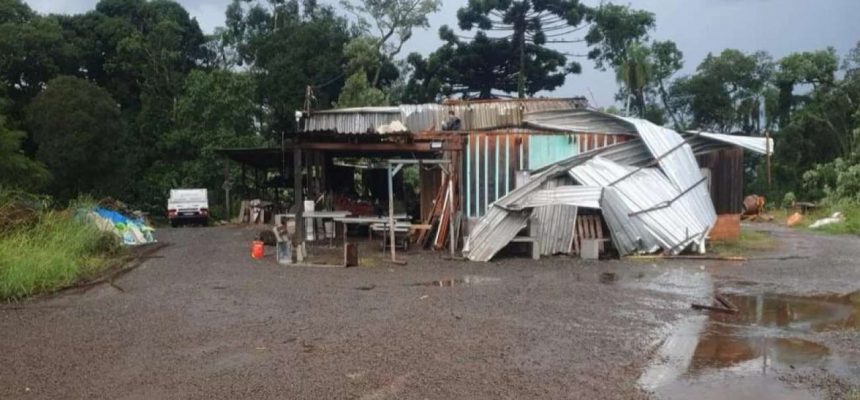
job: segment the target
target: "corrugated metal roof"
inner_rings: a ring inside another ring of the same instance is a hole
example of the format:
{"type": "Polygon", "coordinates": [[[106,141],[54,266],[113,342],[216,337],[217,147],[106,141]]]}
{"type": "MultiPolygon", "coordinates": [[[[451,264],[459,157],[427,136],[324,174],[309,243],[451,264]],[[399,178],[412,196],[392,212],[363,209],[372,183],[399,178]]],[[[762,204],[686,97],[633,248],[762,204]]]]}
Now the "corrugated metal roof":
{"type": "Polygon", "coordinates": [[[697,131],[690,131],[687,133],[710,139],[719,142],[744,148],[760,154],[773,154],[774,142],[772,138],[722,134],[697,131]]]}
{"type": "MultiPolygon", "coordinates": [[[[599,204],[612,234],[613,241],[621,254],[640,251],[652,252],[662,247],[666,252],[677,253],[693,243],[702,243],[717,218],[703,177],[694,156],[694,151],[707,151],[731,143],[754,149],[761,144],[745,140],[740,141],[709,135],[696,135],[685,140],[676,132],[639,119],[612,117],[635,128],[640,138],[582,154],[554,163],[534,172],[529,182],[496,201],[491,207],[493,223],[508,223],[508,219],[521,221],[523,212],[527,212],[530,207],[546,203],[565,204],[578,201],[585,202],[587,193],[594,193],[594,189],[582,189],[583,200],[566,199],[565,195],[575,196],[577,189],[569,189],[563,186],[555,189],[542,189],[542,184],[567,171],[580,183],[587,186],[604,188],[599,204]],[[655,163],[659,168],[640,168],[655,163]]],[[[510,240],[507,235],[497,235],[492,226],[482,219],[477,224],[483,228],[469,235],[464,253],[470,260],[487,261],[510,240]]],[[[581,129],[583,125],[555,126],[564,130],[581,129]]],[[[588,129],[605,129],[595,124],[588,129]]]]}
{"type": "MultiPolygon", "coordinates": [[[[682,250],[690,243],[702,243],[716,220],[716,214],[706,185],[701,184],[704,178],[691,148],[678,133],[670,129],[664,128],[645,120],[625,118],[625,120],[635,125],[640,137],[657,161],[662,171],[679,193],[686,193],[673,203],[678,205],[680,210],[690,210],[690,219],[684,221],[686,230],[685,235],[696,235],[685,240],[673,242],[671,247],[664,247],[665,250],[676,253],[682,250]]],[[[661,220],[654,222],[672,225],[670,221],[661,220]]]]}
{"type": "MultiPolygon", "coordinates": [[[[669,251],[683,249],[703,231],[707,232],[713,222],[703,226],[703,217],[690,208],[691,203],[683,201],[686,197],[694,194],[694,190],[679,189],[659,170],[655,168],[637,169],[612,162],[601,157],[597,157],[571,170],[571,175],[578,181],[585,185],[605,187],[612,190],[612,194],[600,201],[601,208],[608,208],[620,211],[606,219],[612,233],[619,236],[615,243],[619,253],[623,255],[639,251],[654,252],[656,244],[669,251]]],[[[697,187],[704,186],[698,181],[697,187]]]]}
{"type": "Polygon", "coordinates": [[[594,133],[635,135],[636,131],[634,127],[624,121],[613,115],[592,110],[580,109],[565,109],[561,110],[556,110],[527,113],[524,118],[524,123],[528,126],[545,129],[568,132],[572,131],[577,132],[585,132],[594,133]]]}
{"type": "Polygon", "coordinates": [[[562,204],[558,204],[534,208],[531,216],[533,223],[538,227],[531,233],[539,238],[537,243],[541,255],[551,255],[563,253],[569,253],[575,236],[576,218],[578,210],[577,206],[573,206],[562,204]]]}
{"type": "Polygon", "coordinates": [[[307,125],[304,131],[329,131],[344,134],[357,134],[376,133],[379,126],[389,124],[394,121],[400,121],[413,133],[431,130],[441,130],[442,125],[447,119],[450,110],[461,120],[461,130],[486,130],[522,126],[524,114],[552,110],[572,110],[583,106],[581,99],[511,99],[504,100],[460,101],[443,104],[408,104],[392,107],[363,107],[336,109],[312,112],[307,118],[307,125]]]}
{"type": "Polygon", "coordinates": [[[521,207],[530,208],[561,204],[587,208],[592,208],[596,209],[600,208],[599,202],[602,196],[603,188],[598,186],[560,186],[554,188],[538,190],[530,194],[521,205],[521,207]]]}
{"type": "Polygon", "coordinates": [[[317,111],[310,114],[307,119],[304,131],[308,132],[329,131],[344,134],[365,134],[370,133],[375,134],[378,127],[382,126],[401,119],[400,109],[397,107],[362,107],[360,108],[351,108],[317,111]]]}
{"type": "Polygon", "coordinates": [[[463,253],[472,260],[489,261],[495,254],[509,243],[527,224],[531,210],[511,211],[496,206],[488,208],[486,213],[471,230],[469,237],[464,246],[463,253]]]}

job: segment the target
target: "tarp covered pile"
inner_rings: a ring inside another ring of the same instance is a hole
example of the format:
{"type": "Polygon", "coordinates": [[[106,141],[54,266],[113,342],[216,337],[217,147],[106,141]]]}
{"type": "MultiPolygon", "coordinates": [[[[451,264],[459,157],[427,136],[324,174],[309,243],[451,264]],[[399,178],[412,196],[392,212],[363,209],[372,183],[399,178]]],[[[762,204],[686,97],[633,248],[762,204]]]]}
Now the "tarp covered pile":
{"type": "MultiPolygon", "coordinates": [[[[664,252],[676,254],[691,246],[703,250],[705,240],[717,219],[705,178],[696,161],[695,155],[731,146],[738,146],[760,153],[770,153],[773,147],[770,139],[697,132],[690,132],[683,136],[674,131],[640,119],[619,117],[588,110],[575,110],[566,114],[554,111],[552,129],[579,133],[585,126],[597,133],[604,129],[618,129],[622,123],[637,139],[583,153],[532,172],[531,180],[496,201],[472,229],[464,248],[464,256],[473,261],[488,261],[526,226],[534,208],[563,205],[600,210],[609,228],[613,244],[620,254],[664,252]],[[572,177],[576,185],[554,185],[560,177],[572,177]],[[603,120],[594,118],[594,113],[603,116],[603,120]]],[[[524,117],[527,126],[532,120],[543,121],[548,118],[538,114],[524,117]]],[[[571,221],[550,220],[542,223],[563,224],[571,221]]],[[[538,241],[556,241],[554,237],[539,237],[538,241]]]]}
{"type": "Polygon", "coordinates": [[[87,218],[95,224],[100,230],[112,233],[121,239],[124,245],[139,245],[156,242],[153,236],[154,229],[146,224],[142,218],[132,218],[115,211],[101,207],[97,207],[87,212],[87,218]]]}

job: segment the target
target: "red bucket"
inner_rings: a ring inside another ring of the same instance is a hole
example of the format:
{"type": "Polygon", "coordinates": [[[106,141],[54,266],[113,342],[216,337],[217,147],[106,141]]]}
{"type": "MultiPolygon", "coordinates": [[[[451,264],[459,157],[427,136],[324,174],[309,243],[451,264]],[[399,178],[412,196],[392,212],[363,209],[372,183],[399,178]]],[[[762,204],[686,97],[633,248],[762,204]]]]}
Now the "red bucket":
{"type": "Polygon", "coordinates": [[[252,242],[251,253],[251,257],[254,259],[262,259],[264,256],[264,242],[256,240],[252,242]]]}

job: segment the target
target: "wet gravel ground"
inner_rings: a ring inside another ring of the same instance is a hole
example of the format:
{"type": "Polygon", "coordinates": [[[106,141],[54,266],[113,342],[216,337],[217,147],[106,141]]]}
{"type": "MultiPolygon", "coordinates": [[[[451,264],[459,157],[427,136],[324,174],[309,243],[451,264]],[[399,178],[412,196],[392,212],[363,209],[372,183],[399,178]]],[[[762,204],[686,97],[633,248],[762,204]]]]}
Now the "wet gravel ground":
{"type": "MultiPolygon", "coordinates": [[[[828,235],[771,224],[749,224],[745,228],[764,232],[773,236],[776,242],[775,250],[751,255],[746,263],[708,263],[707,270],[713,278],[716,291],[749,295],[779,295],[802,296],[831,295],[845,296],[853,293],[856,308],[860,308],[856,300],[860,294],[860,237],[849,235],[828,235]]],[[[840,366],[832,369],[798,369],[780,374],[777,378],[790,384],[813,390],[817,397],[832,399],[860,399],[860,333],[854,327],[860,326],[853,318],[845,321],[846,329],[831,329],[820,332],[793,332],[794,337],[825,346],[831,354],[839,359],[840,366]]]]}
{"type": "MultiPolygon", "coordinates": [[[[434,253],[411,256],[407,266],[385,265],[344,269],[282,267],[270,257],[259,262],[249,259],[249,244],[257,230],[235,227],[161,229],[158,240],[172,244],[115,283],[117,287],[102,285],[80,294],[63,293],[46,299],[0,306],[0,399],[39,398],[177,399],[327,399],[574,398],[625,399],[648,398],[636,383],[675,322],[696,312],[688,308],[691,300],[709,299],[711,287],[789,293],[847,292],[860,289],[860,268],[853,263],[860,254],[860,241],[853,237],[811,236],[769,227],[785,244],[767,257],[794,255],[809,257],[805,259],[749,261],[745,264],[682,262],[581,261],[559,256],[536,261],[513,257],[486,264],[444,260],[434,253]],[[423,286],[436,280],[464,280],[451,287],[423,286]]],[[[827,341],[835,352],[859,351],[858,334],[836,333],[827,341]]],[[[830,376],[803,374],[795,380],[809,387],[828,386],[830,376]]]]}
{"type": "Polygon", "coordinates": [[[656,268],[648,264],[625,265],[620,262],[585,263],[563,257],[541,259],[511,258],[488,264],[441,260],[436,253],[410,258],[409,265],[331,269],[278,266],[271,258],[261,261],[250,260],[248,247],[255,230],[234,227],[161,229],[157,239],[173,244],[115,283],[120,289],[103,284],[82,294],[69,294],[0,308],[0,399],[27,398],[101,398],[118,399],[255,398],[323,399],[578,398],[632,399],[646,397],[635,383],[664,327],[684,305],[669,291],[600,283],[601,272],[616,270],[647,281],[656,268]],[[467,276],[472,284],[449,287],[413,286],[441,279],[459,279],[467,276]]]}

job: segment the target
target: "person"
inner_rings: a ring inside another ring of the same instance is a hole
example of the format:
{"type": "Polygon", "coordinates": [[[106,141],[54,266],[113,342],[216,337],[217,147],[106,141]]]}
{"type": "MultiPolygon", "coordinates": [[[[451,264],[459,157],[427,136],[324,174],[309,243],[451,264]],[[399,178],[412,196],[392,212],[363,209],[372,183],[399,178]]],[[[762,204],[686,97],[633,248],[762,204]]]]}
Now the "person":
{"type": "Polygon", "coordinates": [[[455,114],[453,110],[448,111],[448,118],[443,125],[442,128],[443,131],[457,131],[461,129],[461,122],[459,118],[455,114]]]}

